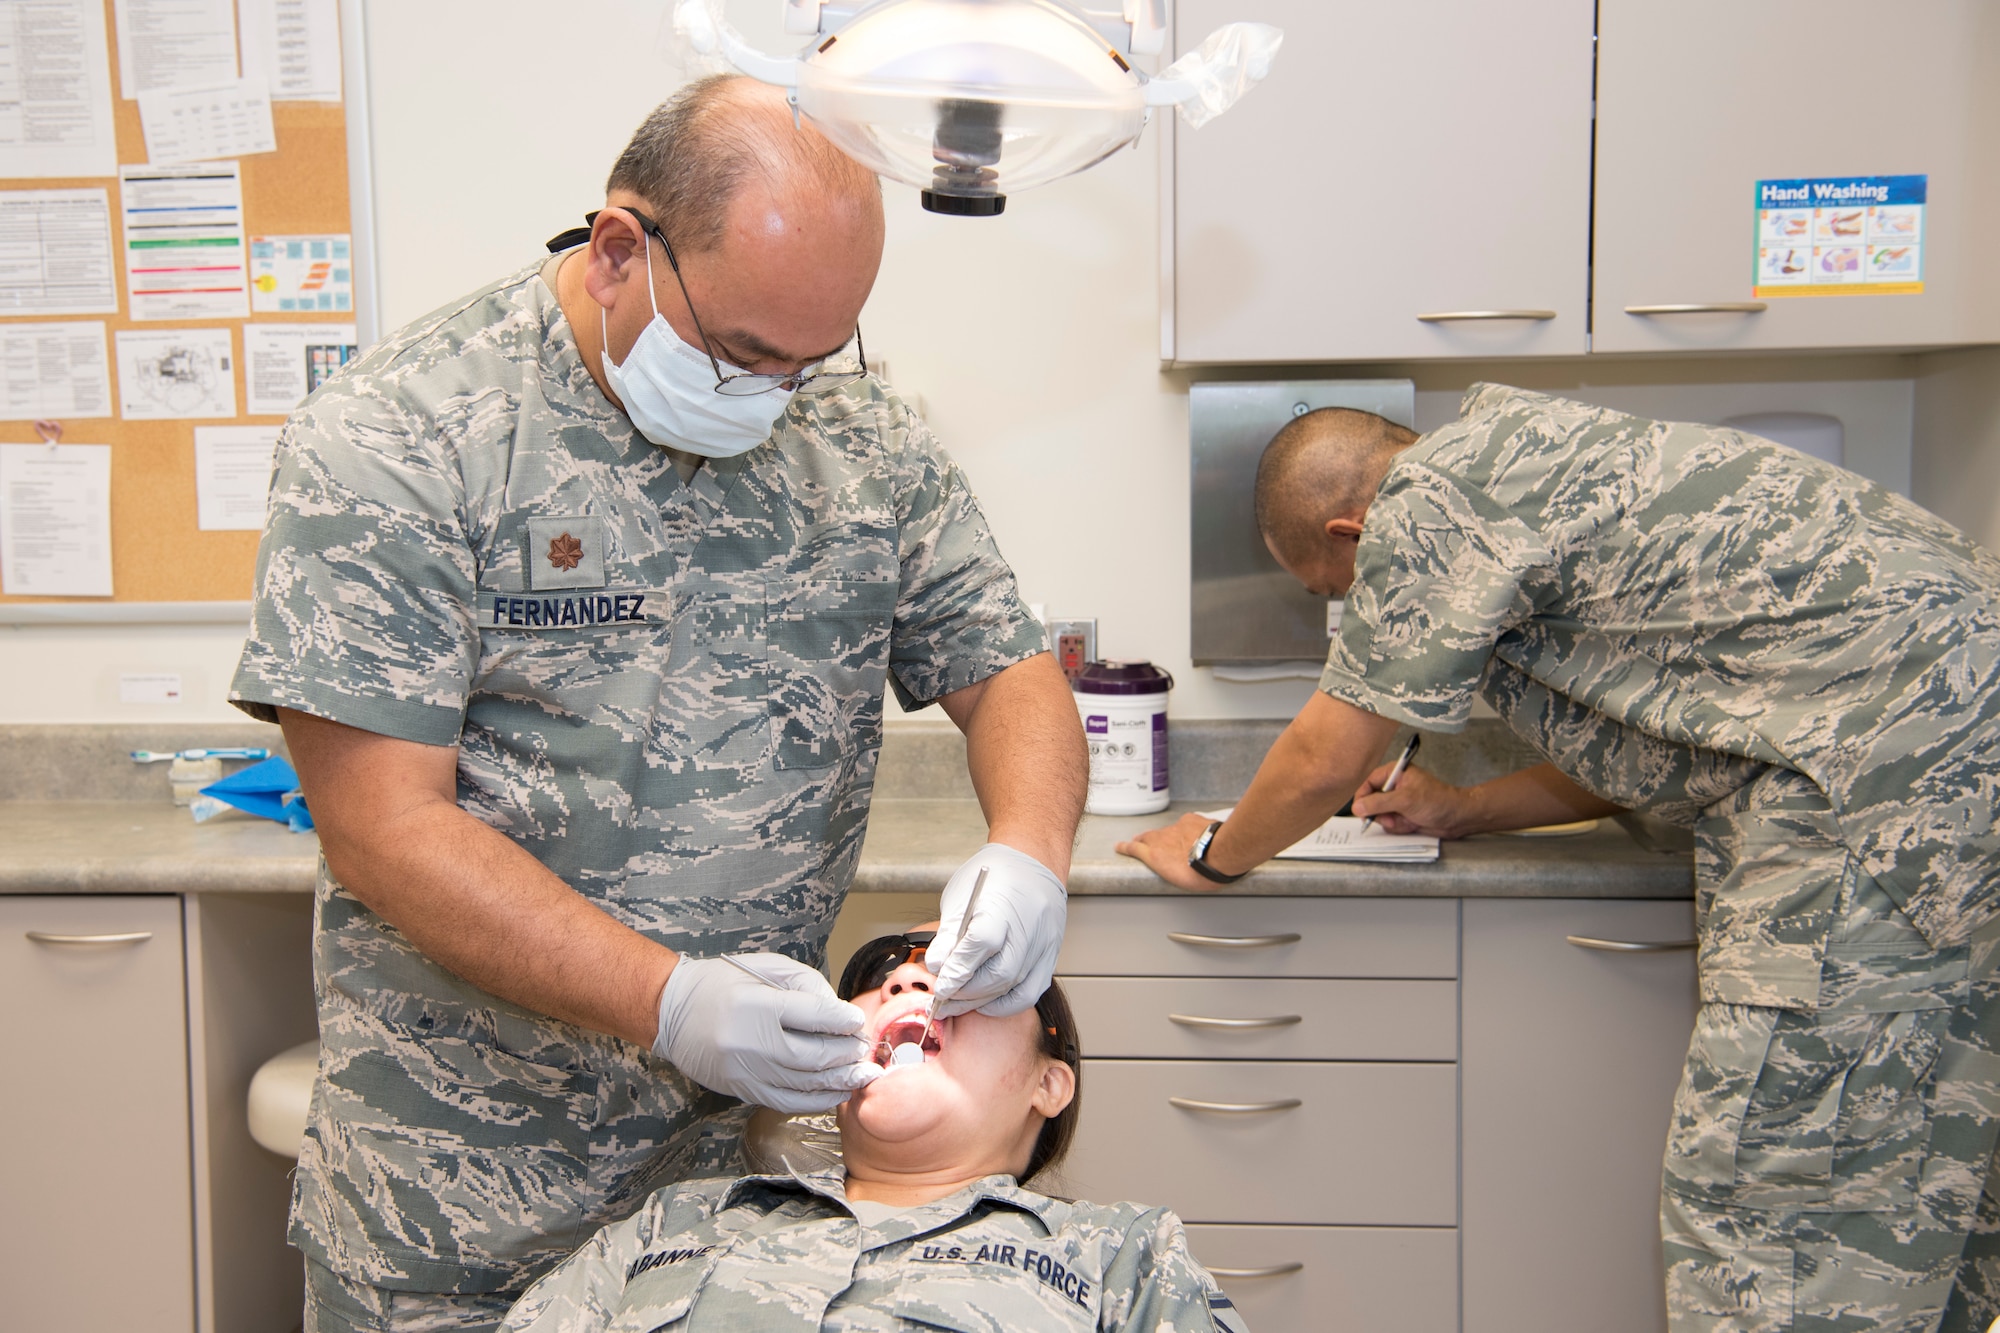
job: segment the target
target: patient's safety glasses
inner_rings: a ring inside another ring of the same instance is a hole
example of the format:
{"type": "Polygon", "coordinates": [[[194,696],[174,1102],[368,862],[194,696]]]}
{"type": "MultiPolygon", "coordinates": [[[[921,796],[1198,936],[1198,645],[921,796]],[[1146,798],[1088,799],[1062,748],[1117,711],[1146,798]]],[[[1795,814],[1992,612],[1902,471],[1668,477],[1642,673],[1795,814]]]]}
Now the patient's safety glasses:
{"type": "Polygon", "coordinates": [[[842,974],[837,992],[840,999],[850,1001],[857,995],[880,988],[892,972],[912,960],[923,962],[926,949],[935,939],[936,931],[917,930],[899,934],[879,937],[859,947],[851,957],[842,974]]]}

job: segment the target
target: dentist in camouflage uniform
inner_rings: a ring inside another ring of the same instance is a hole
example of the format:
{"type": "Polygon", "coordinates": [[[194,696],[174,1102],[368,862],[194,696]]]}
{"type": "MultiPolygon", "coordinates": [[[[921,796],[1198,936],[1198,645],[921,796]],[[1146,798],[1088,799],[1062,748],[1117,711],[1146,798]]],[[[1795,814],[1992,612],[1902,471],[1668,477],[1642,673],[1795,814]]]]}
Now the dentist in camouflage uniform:
{"type": "Polygon", "coordinates": [[[1258,520],[1273,555],[1312,592],[1348,598],[1319,690],[1277,742],[1233,816],[1193,855],[1208,824],[1196,815],[1121,847],[1188,889],[1240,875],[1315,827],[1348,799],[1391,831],[1457,836],[1645,808],[1695,830],[1701,1005],[1667,1143],[1662,1209],[1668,1317],[1674,1330],[1985,1330],[2000,1309],[2000,827],[2000,561],[1913,504],[1845,471],[1735,431],[1650,420],[1487,384],[1467,394],[1459,420],[1420,438],[1369,414],[1328,409],[1295,420],[1267,448],[1258,476],[1258,520]],[[1399,724],[1449,732],[1463,727],[1478,693],[1548,764],[1462,790],[1412,768],[1391,793],[1374,762],[1399,724]]]}
{"type": "Polygon", "coordinates": [[[322,837],[314,944],[322,1055],[293,1202],[292,1239],[307,1255],[307,1329],[489,1330],[533,1278],[666,1182],[732,1170],[746,1103],[825,1110],[880,1071],[862,1050],[861,1017],[815,970],[856,867],[880,742],[885,684],[908,705],[938,702],[962,731],[991,839],[945,887],[940,1012],[1026,1010],[1048,985],[1065,918],[1064,881],[1086,781],[1083,739],[1067,688],[961,474],[901,398],[860,373],[858,316],[881,261],[880,187],[759,84],[722,78],[694,84],[647,119],[615,166],[605,207],[565,250],[392,334],[310,399],[283,430],[259,560],[255,620],[231,696],[252,715],[281,722],[322,837]],[[976,919],[964,919],[971,881],[988,871],[976,919]]]}

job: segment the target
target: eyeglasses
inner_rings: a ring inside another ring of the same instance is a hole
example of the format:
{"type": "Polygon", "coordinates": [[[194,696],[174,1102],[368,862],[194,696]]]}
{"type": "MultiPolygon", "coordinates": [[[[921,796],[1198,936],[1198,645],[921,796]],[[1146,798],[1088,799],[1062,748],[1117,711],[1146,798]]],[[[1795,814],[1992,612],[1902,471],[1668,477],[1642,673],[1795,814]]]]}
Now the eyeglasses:
{"type": "MultiPolygon", "coordinates": [[[[659,241],[674,275],[718,382],[714,391],[725,396],[752,396],[776,390],[821,392],[855,382],[866,375],[866,360],[859,327],[854,330],[855,365],[853,369],[825,371],[819,369],[825,362],[783,376],[742,372],[725,375],[687,291],[674,251],[658,224],[639,210],[627,208],[645,232],[659,241]]],[[[596,213],[587,215],[587,221],[594,222],[596,213]]]]}
{"type": "Polygon", "coordinates": [[[936,931],[918,930],[902,934],[879,937],[859,947],[851,957],[842,974],[837,992],[840,999],[850,1001],[857,995],[880,988],[895,970],[911,961],[923,962],[926,948],[934,941],[936,931]]]}

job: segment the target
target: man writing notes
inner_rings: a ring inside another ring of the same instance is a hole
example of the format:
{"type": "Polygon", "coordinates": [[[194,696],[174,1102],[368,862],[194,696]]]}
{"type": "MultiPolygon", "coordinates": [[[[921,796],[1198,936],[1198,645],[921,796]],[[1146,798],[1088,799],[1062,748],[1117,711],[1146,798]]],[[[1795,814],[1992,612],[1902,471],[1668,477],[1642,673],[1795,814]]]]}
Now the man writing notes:
{"type": "Polygon", "coordinates": [[[1193,815],[1120,848],[1191,890],[1239,876],[1311,830],[1346,800],[1391,831],[1457,836],[1645,808],[1695,829],[1701,1005],[1667,1145],[1662,1212],[1670,1321],[1676,1330],[1980,1329],[2000,1313],[2000,1186],[1992,1173],[2000,1110],[2000,756],[2000,562],[1918,507],[1845,471],[1731,430],[1649,421],[1499,386],[1475,386],[1454,423],[1419,438],[1371,414],[1329,409],[1298,418],[1267,447],[1256,482],[1259,523],[1272,554],[1311,591],[1348,600],[1318,691],[1271,750],[1243,801],[1191,860],[1209,823],[1193,815]],[[1398,725],[1458,730],[1477,693],[1548,763],[1463,790],[1411,769],[1391,792],[1373,763],[1398,725]]]}
{"type": "Polygon", "coordinates": [[[885,680],[908,705],[937,701],[961,730],[991,839],[945,887],[939,1013],[1025,1011],[1047,987],[1065,918],[1064,880],[1084,792],[1084,743],[1067,689],[961,474],[899,398],[861,371],[858,317],[882,258],[883,222],[878,183],[793,116],[780,93],[743,79],[713,79],[686,88],[638,129],[579,243],[391,335],[309,400],[283,432],[259,562],[255,621],[232,695],[249,713],[282,721],[323,845],[314,941],[322,1058],[293,1204],[292,1237],[308,1257],[307,1329],[490,1329],[533,1278],[666,1181],[728,1169],[747,1101],[789,1110],[830,1108],[878,1072],[858,1037],[863,1018],[814,969],[857,863],[879,745],[885,680]]]}

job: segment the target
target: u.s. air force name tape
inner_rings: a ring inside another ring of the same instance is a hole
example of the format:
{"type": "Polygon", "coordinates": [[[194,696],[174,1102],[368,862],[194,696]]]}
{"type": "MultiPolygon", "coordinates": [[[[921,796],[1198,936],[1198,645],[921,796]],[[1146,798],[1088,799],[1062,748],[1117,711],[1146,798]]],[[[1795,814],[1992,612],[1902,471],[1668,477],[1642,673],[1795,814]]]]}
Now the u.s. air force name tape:
{"type": "Polygon", "coordinates": [[[670,617],[670,597],[666,592],[652,589],[597,589],[575,592],[528,594],[480,592],[477,601],[478,625],[483,629],[554,629],[583,628],[666,622],[670,617]]]}

